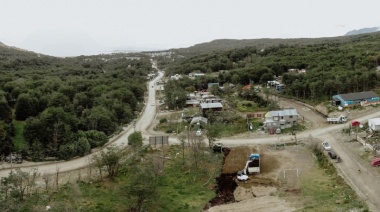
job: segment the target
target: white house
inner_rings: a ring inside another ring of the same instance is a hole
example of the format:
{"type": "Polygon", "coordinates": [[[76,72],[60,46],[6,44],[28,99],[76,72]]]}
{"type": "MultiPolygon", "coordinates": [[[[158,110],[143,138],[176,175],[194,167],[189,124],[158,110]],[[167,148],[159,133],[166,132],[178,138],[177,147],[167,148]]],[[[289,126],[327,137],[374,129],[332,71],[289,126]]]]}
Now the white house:
{"type": "Polygon", "coordinates": [[[371,130],[376,131],[380,131],[380,118],[374,118],[372,119],[368,119],[368,125],[371,130]]]}
{"type": "Polygon", "coordinates": [[[298,115],[297,110],[295,109],[283,109],[285,110],[267,112],[265,115],[264,128],[267,129],[278,129],[278,128],[282,129],[289,128],[293,126],[297,123],[298,115]]]}

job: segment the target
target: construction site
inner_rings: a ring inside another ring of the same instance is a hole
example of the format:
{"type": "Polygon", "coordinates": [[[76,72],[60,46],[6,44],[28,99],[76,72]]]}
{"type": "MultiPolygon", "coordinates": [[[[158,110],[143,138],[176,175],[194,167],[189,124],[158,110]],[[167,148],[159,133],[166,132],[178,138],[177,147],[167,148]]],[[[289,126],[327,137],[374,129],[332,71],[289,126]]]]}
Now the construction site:
{"type": "Polygon", "coordinates": [[[294,210],[294,203],[290,200],[299,196],[301,192],[300,183],[300,178],[303,173],[313,166],[314,162],[310,152],[303,146],[292,146],[257,145],[253,146],[242,146],[231,148],[225,152],[225,159],[221,174],[217,181],[218,185],[216,189],[217,196],[208,203],[208,211],[222,211],[232,209],[235,211],[252,211],[253,208],[258,211],[262,210],[269,211],[294,210]],[[251,161],[249,157],[252,154],[260,154],[260,171],[257,173],[250,173],[246,171],[248,178],[247,180],[238,180],[237,173],[242,172],[246,169],[247,161],[251,161]],[[278,197],[278,193],[287,193],[289,198],[286,199],[278,197]],[[268,209],[268,204],[271,205],[268,209]]]}

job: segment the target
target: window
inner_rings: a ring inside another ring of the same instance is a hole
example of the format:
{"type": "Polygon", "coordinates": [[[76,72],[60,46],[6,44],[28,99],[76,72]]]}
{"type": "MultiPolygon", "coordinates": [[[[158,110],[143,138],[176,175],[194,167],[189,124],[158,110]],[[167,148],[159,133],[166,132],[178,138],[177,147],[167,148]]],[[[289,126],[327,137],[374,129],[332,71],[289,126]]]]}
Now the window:
{"type": "Polygon", "coordinates": [[[283,119],[283,116],[281,116],[281,119],[283,119]]]}
{"type": "Polygon", "coordinates": [[[293,116],[289,116],[289,118],[293,118],[293,116]]]}

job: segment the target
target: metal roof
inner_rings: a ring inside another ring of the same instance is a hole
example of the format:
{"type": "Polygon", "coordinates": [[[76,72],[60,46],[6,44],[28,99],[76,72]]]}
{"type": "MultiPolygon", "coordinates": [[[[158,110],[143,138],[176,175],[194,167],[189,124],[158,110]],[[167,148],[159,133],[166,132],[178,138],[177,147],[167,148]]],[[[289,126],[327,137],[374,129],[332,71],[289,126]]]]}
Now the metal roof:
{"type": "Polygon", "coordinates": [[[195,124],[193,123],[204,122],[202,123],[206,124],[208,123],[208,119],[204,117],[198,116],[200,117],[193,117],[190,123],[190,125],[195,124]]]}
{"type": "Polygon", "coordinates": [[[368,123],[370,123],[376,125],[380,125],[380,118],[374,118],[372,119],[368,119],[368,123]]]}
{"type": "Polygon", "coordinates": [[[283,109],[285,110],[277,111],[269,111],[265,116],[265,117],[282,116],[294,116],[298,115],[297,110],[295,109],[283,109]]]}
{"type": "Polygon", "coordinates": [[[200,106],[202,109],[206,109],[219,108],[223,108],[222,104],[218,102],[214,103],[201,103],[200,106]]]}
{"type": "Polygon", "coordinates": [[[374,97],[378,97],[378,96],[375,92],[371,91],[366,91],[364,92],[353,93],[345,94],[339,94],[339,95],[342,99],[346,101],[351,100],[357,100],[373,98],[374,97]]]}
{"type": "Polygon", "coordinates": [[[189,105],[194,105],[194,104],[198,105],[199,104],[199,100],[186,100],[186,104],[189,105]]]}

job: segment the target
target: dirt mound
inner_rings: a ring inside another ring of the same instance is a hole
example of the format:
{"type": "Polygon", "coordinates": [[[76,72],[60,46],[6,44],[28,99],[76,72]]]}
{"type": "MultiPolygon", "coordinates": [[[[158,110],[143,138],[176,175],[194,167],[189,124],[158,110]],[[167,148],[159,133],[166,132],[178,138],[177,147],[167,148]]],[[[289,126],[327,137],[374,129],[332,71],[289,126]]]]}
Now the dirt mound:
{"type": "Polygon", "coordinates": [[[276,156],[270,154],[266,154],[264,148],[265,150],[265,146],[260,146],[260,148],[256,147],[242,146],[241,147],[231,148],[229,153],[225,159],[225,161],[222,172],[226,174],[232,174],[244,169],[246,163],[249,158],[249,155],[253,153],[259,153],[261,157],[260,162],[260,173],[269,173],[279,168],[280,164],[276,156]]]}
{"type": "Polygon", "coordinates": [[[241,146],[239,147],[231,148],[231,150],[228,155],[225,159],[225,162],[223,168],[222,173],[227,174],[234,174],[239,171],[243,169],[244,169],[246,163],[249,158],[250,153],[256,153],[258,152],[256,148],[245,146],[241,146]]]}
{"type": "Polygon", "coordinates": [[[261,155],[261,159],[260,172],[263,173],[269,173],[279,168],[280,166],[280,164],[276,156],[268,154],[262,153],[261,155]]]}

